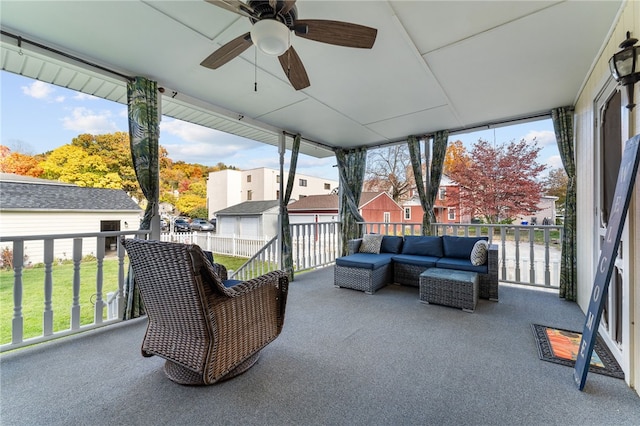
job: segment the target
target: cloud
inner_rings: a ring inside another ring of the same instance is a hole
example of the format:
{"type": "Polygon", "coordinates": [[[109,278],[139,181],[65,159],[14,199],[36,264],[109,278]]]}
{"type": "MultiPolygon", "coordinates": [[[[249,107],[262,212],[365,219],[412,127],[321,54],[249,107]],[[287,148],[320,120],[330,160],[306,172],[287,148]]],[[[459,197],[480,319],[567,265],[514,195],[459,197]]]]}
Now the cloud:
{"type": "Polygon", "coordinates": [[[72,98],[79,101],[91,100],[90,101],[96,100],[100,100],[100,98],[96,97],[95,96],[79,92],[77,92],[77,94],[72,98]]]}
{"type": "Polygon", "coordinates": [[[53,102],[63,102],[65,98],[62,96],[58,96],[53,99],[52,95],[55,91],[55,86],[49,84],[41,81],[35,81],[27,86],[23,86],[21,87],[24,94],[31,97],[36,99],[45,100],[53,102]]]}
{"type": "Polygon", "coordinates": [[[562,169],[564,168],[560,155],[555,155],[547,158],[545,164],[546,164],[551,168],[557,169],[558,168],[562,169]]]}
{"type": "Polygon", "coordinates": [[[556,140],[555,133],[551,131],[545,130],[544,131],[530,130],[523,138],[528,141],[533,141],[534,137],[537,142],[539,147],[543,147],[551,145],[556,145],[556,140]]]}
{"type": "Polygon", "coordinates": [[[112,118],[112,113],[109,111],[104,111],[100,113],[96,113],[84,107],[77,107],[72,110],[71,115],[63,118],[62,122],[65,129],[76,131],[80,133],[99,134],[111,133],[119,130],[118,127],[112,118]]]}
{"type": "Polygon", "coordinates": [[[169,157],[175,161],[196,162],[202,164],[214,164],[222,162],[228,165],[233,158],[238,157],[246,150],[253,150],[265,144],[198,125],[177,120],[163,120],[160,125],[161,134],[160,143],[169,153],[169,157]],[[163,134],[166,139],[163,142],[163,134]]]}

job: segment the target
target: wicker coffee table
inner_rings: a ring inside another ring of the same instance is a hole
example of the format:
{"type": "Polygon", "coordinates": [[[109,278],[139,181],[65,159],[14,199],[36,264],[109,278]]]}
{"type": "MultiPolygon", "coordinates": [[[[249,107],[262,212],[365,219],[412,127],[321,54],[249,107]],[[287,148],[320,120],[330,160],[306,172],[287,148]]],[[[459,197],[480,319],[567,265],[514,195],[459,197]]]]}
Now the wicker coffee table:
{"type": "Polygon", "coordinates": [[[420,301],[424,303],[430,303],[459,308],[466,312],[474,312],[478,298],[479,277],[477,273],[473,272],[453,270],[438,268],[429,268],[421,274],[419,278],[420,296],[420,301]]]}

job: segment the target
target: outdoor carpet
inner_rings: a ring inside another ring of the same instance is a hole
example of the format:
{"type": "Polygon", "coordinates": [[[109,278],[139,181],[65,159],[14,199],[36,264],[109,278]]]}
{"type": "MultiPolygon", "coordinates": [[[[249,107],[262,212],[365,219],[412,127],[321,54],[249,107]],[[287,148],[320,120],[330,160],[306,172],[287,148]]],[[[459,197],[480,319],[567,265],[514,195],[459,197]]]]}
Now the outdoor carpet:
{"type": "MultiPolygon", "coordinates": [[[[532,324],[532,328],[537,344],[540,359],[551,362],[574,368],[582,333],[564,329],[550,327],[537,324],[532,324]]],[[[599,335],[596,339],[589,369],[590,372],[597,373],[614,377],[624,379],[624,373],[608,348],[599,335]]]]}

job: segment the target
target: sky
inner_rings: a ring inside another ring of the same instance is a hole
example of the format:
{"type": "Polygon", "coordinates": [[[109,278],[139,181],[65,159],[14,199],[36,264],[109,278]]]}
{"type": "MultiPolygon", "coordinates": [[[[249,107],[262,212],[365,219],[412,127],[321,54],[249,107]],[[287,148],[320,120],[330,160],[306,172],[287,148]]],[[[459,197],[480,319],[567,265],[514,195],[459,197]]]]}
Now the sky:
{"type": "MultiPolygon", "coordinates": [[[[84,133],[101,134],[128,131],[127,106],[0,70],[0,144],[7,146],[12,150],[31,155],[42,153],[69,143],[77,136],[84,133]]],[[[160,125],[160,145],[167,149],[169,159],[212,166],[220,162],[242,169],[265,167],[279,170],[279,158],[277,147],[163,116],[160,125]]],[[[552,168],[562,168],[551,120],[548,119],[511,126],[494,128],[470,133],[450,135],[449,141],[461,140],[469,150],[480,138],[498,144],[524,139],[530,142],[535,138],[541,150],[538,161],[552,168]]],[[[297,167],[297,173],[327,179],[338,180],[334,157],[320,159],[300,154],[297,167]]],[[[285,157],[285,170],[291,153],[286,152],[285,157]]]]}

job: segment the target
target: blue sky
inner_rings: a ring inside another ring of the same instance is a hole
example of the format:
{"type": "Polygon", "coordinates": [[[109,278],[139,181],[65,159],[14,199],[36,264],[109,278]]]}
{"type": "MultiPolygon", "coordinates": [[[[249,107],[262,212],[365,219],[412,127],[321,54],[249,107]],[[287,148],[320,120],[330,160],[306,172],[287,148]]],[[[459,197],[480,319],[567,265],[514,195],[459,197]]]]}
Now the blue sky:
{"type": "MultiPolygon", "coordinates": [[[[0,75],[0,128],[1,144],[30,155],[46,152],[71,142],[73,138],[83,133],[99,134],[128,131],[126,106],[6,72],[1,70],[0,75]]],[[[160,144],[167,149],[171,160],[208,165],[214,165],[220,162],[243,169],[262,167],[279,169],[277,148],[275,147],[167,117],[162,118],[160,144]]],[[[460,139],[469,148],[480,138],[497,144],[524,139],[531,141],[535,138],[542,149],[538,161],[554,168],[562,167],[556,144],[551,119],[451,136],[450,141],[460,139]]],[[[332,157],[321,159],[301,155],[298,161],[298,173],[337,180],[337,169],[333,167],[335,161],[332,157]]],[[[285,157],[288,162],[289,153],[285,157]]]]}

